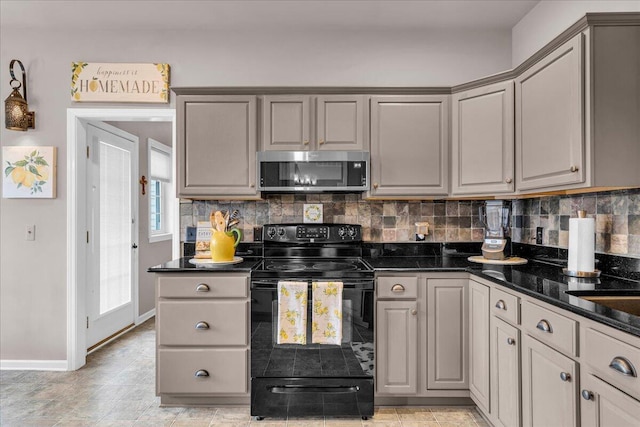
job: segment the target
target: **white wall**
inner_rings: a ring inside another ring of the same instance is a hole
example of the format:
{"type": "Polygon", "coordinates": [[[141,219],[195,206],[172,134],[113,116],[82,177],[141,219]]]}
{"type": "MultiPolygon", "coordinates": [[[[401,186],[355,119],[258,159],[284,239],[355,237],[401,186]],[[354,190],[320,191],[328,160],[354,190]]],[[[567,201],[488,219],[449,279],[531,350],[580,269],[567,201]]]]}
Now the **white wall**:
{"type": "MultiPolygon", "coordinates": [[[[36,112],[36,129],[24,133],[0,129],[2,145],[53,145],[58,147],[58,198],[49,200],[0,199],[0,360],[66,360],[66,249],[67,158],[66,141],[66,108],[104,107],[104,104],[75,104],[70,101],[70,63],[74,61],[101,62],[166,62],[172,65],[171,86],[279,85],[338,86],[436,86],[457,84],[508,69],[511,61],[510,32],[399,31],[306,31],[269,33],[246,31],[229,32],[141,31],[86,31],[70,28],[64,31],[19,31],[2,27],[0,31],[0,70],[8,70],[10,59],[19,58],[28,70],[29,108],[36,112]],[[23,236],[26,224],[36,224],[36,242],[27,242],[23,236]]],[[[0,80],[0,97],[9,95],[8,79],[4,71],[0,80]]]]}
{"type": "MultiPolygon", "coordinates": [[[[142,196],[140,184],[137,184],[139,203],[138,238],[138,292],[139,308],[137,316],[141,316],[155,308],[155,287],[154,274],[146,272],[148,268],[165,262],[171,258],[172,252],[172,241],[168,240],[149,244],[149,192],[142,196]]],[[[172,123],[166,122],[107,122],[110,124],[131,134],[136,135],[139,139],[139,177],[146,176],[149,180],[148,163],[148,138],[151,138],[167,146],[172,147],[172,123]]]]}
{"type": "Polygon", "coordinates": [[[557,36],[581,18],[588,12],[640,12],[640,0],[629,0],[625,1],[611,0],[590,0],[586,1],[576,0],[542,0],[512,28],[512,68],[516,67],[557,36]]]}

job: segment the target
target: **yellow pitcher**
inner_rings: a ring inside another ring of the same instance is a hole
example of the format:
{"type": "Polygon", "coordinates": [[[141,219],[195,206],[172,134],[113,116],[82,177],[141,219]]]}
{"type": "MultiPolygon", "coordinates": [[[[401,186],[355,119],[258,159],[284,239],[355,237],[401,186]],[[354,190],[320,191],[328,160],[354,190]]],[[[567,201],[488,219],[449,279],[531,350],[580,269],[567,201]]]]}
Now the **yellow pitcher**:
{"type": "Polygon", "coordinates": [[[212,260],[215,262],[226,262],[234,260],[235,248],[236,248],[241,239],[241,233],[239,229],[235,228],[225,232],[212,229],[210,244],[210,249],[212,260]]]}

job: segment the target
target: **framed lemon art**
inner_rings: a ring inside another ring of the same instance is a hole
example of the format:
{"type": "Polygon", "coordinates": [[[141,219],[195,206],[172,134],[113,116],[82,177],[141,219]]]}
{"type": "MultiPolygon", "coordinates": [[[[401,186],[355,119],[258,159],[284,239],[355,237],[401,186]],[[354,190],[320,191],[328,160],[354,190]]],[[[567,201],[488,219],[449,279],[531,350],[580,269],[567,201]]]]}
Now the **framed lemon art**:
{"type": "Polygon", "coordinates": [[[2,148],[3,180],[3,198],[56,198],[56,147],[30,146],[6,146],[2,148]]]}

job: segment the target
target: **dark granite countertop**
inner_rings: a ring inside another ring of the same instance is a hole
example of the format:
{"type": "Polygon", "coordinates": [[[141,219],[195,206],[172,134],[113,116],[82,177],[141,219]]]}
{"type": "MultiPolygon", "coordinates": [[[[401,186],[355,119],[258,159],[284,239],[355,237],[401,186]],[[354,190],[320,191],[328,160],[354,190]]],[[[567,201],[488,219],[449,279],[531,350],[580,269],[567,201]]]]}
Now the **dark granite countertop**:
{"type": "Polygon", "coordinates": [[[367,262],[378,271],[397,272],[467,272],[505,287],[550,304],[634,335],[640,336],[640,317],[609,308],[567,293],[565,291],[587,291],[605,294],[614,290],[630,295],[640,295],[640,281],[624,279],[603,275],[597,279],[578,279],[563,275],[561,266],[529,259],[526,265],[510,266],[479,264],[470,262],[464,257],[445,257],[390,257],[366,258],[367,262]]]}
{"type": "Polygon", "coordinates": [[[196,266],[188,261],[193,257],[185,257],[173,260],[151,267],[146,271],[156,273],[166,273],[171,272],[176,273],[195,272],[199,273],[208,272],[249,272],[261,261],[262,257],[249,257],[243,258],[243,261],[236,264],[212,265],[206,265],[196,266]]]}
{"type": "MultiPolygon", "coordinates": [[[[603,306],[565,292],[577,290],[605,293],[616,290],[632,295],[640,295],[640,280],[637,280],[640,261],[635,258],[603,259],[601,265],[615,273],[624,272],[626,279],[603,273],[599,279],[577,279],[568,277],[562,274],[562,266],[560,262],[553,263],[548,254],[524,252],[524,257],[529,259],[528,264],[516,266],[503,266],[472,263],[467,260],[467,256],[477,254],[475,247],[468,245],[457,245],[452,249],[445,244],[441,247],[432,244],[407,246],[397,245],[372,245],[365,259],[377,272],[466,272],[542,301],[636,336],[640,336],[640,317],[603,306]],[[624,268],[620,268],[619,262],[625,263],[624,268]]],[[[188,262],[191,257],[186,257],[174,260],[149,268],[149,272],[159,273],[178,272],[188,273],[219,272],[251,272],[262,259],[258,256],[246,256],[242,263],[211,267],[196,266],[188,262]]]]}

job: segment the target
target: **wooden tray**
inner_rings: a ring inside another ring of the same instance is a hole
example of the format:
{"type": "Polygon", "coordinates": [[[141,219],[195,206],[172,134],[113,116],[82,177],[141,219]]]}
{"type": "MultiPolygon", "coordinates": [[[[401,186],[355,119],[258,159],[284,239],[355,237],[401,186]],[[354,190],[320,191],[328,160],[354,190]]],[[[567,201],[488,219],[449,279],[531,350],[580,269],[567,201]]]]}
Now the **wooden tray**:
{"type": "Polygon", "coordinates": [[[528,262],[526,259],[518,257],[510,257],[503,260],[497,260],[487,259],[482,256],[470,256],[468,259],[469,261],[479,263],[485,264],[502,265],[520,265],[525,264],[528,262]]]}

